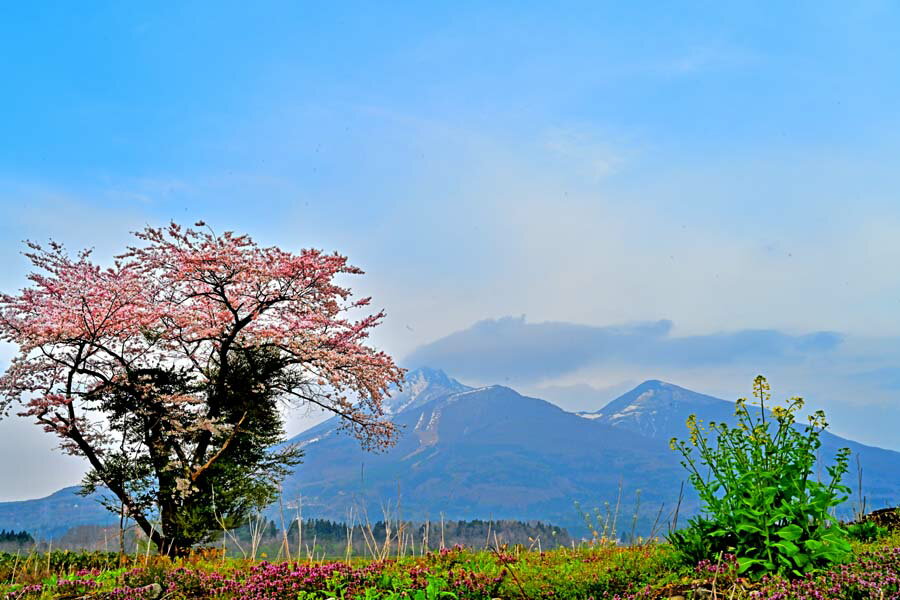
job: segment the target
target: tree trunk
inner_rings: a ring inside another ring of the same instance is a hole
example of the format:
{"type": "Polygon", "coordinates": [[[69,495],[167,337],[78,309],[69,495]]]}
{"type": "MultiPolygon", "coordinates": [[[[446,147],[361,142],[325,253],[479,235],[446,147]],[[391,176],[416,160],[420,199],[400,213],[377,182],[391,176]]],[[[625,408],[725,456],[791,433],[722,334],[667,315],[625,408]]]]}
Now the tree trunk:
{"type": "Polygon", "coordinates": [[[174,557],[185,556],[188,552],[190,548],[190,544],[185,543],[180,533],[176,518],[177,510],[177,505],[174,501],[173,496],[174,490],[163,490],[161,485],[161,491],[159,500],[161,527],[165,541],[163,545],[159,547],[159,553],[174,557]]]}

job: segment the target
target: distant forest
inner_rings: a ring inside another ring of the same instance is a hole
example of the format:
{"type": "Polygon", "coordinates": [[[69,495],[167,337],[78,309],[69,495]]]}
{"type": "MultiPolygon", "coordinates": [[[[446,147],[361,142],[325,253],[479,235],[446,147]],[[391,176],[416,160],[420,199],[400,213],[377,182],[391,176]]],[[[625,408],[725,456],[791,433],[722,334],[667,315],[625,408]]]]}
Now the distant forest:
{"type": "Polygon", "coordinates": [[[458,545],[477,548],[499,545],[520,546],[547,549],[571,544],[573,540],[566,529],[535,521],[527,522],[512,520],[485,521],[481,520],[416,523],[408,522],[403,523],[378,521],[372,524],[355,524],[351,529],[345,523],[322,519],[310,519],[303,522],[302,531],[298,531],[298,521],[294,521],[288,526],[286,534],[272,521],[251,524],[229,533],[223,542],[230,552],[250,552],[255,539],[260,552],[265,552],[270,556],[283,554],[285,543],[293,556],[330,557],[346,555],[349,544],[353,555],[370,555],[384,548],[385,540],[394,539],[388,545],[392,547],[391,554],[396,553],[399,545],[404,553],[420,553],[458,545]]]}
{"type": "Polygon", "coordinates": [[[8,531],[4,529],[0,531],[0,544],[10,544],[25,545],[34,543],[34,538],[28,532],[23,530],[18,532],[11,530],[8,531]]]}
{"type": "MultiPolygon", "coordinates": [[[[224,547],[233,556],[266,554],[269,559],[285,555],[285,543],[292,557],[327,557],[344,556],[350,546],[352,554],[364,556],[385,548],[386,539],[393,555],[400,549],[406,554],[437,550],[457,544],[475,548],[504,544],[544,549],[571,545],[572,538],[566,529],[535,521],[527,522],[511,520],[486,521],[482,520],[417,523],[378,522],[368,525],[356,524],[351,530],[345,523],[322,519],[307,519],[300,532],[295,519],[284,533],[274,520],[257,520],[240,528],[227,532],[205,545],[219,548],[224,547]]],[[[44,548],[79,550],[119,550],[119,529],[114,526],[76,526],[57,539],[36,541],[26,532],[0,532],[0,550],[15,545],[33,545],[39,550],[44,548]]],[[[133,528],[124,534],[125,552],[133,552],[142,546],[142,536],[133,528]]]]}

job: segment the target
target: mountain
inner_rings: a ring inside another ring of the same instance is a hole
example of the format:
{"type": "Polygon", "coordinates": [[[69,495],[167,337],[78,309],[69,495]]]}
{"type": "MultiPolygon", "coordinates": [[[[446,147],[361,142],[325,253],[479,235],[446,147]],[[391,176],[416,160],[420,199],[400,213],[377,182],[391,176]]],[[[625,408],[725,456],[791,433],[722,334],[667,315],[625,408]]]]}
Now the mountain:
{"type": "MultiPolygon", "coordinates": [[[[674,437],[687,438],[686,420],[693,413],[705,422],[715,421],[732,424],[736,422],[735,403],[699,393],[663,381],[649,380],[610,402],[598,411],[577,413],[582,417],[658,440],[668,440],[674,437]]],[[[894,506],[900,503],[900,453],[862,444],[825,432],[821,436],[820,456],[827,461],[841,448],[846,447],[851,449],[851,472],[845,476],[844,483],[856,489],[858,485],[857,459],[863,471],[863,491],[870,507],[894,506]]]]}
{"type": "MultiPolygon", "coordinates": [[[[302,516],[375,521],[384,518],[384,511],[410,519],[541,519],[583,533],[583,516],[575,508],[576,501],[588,510],[621,500],[619,532],[630,528],[639,489],[638,531],[647,532],[662,508],[663,519],[677,501],[680,486],[687,476],[667,443],[672,436],[684,437],[686,416],[695,413],[705,420],[732,420],[734,404],[660,381],[647,381],[594,412],[571,413],[541,399],[525,396],[504,386],[468,387],[435,369],[410,371],[402,388],[394,390],[385,407],[402,432],[396,445],[381,454],[363,452],[354,438],[340,431],[337,418],[326,421],[289,440],[305,450],[304,462],[283,482],[284,519],[302,516]]],[[[108,523],[112,517],[68,488],[48,498],[16,503],[0,503],[0,529],[27,529],[58,535],[63,526],[90,523],[108,523]]],[[[839,446],[848,446],[861,457],[866,492],[871,509],[896,504],[900,496],[900,453],[870,447],[824,433],[822,457],[829,457],[839,446]]],[[[688,491],[680,511],[684,517],[697,509],[696,498],[688,491]]]]}
{"type": "MultiPolygon", "coordinates": [[[[392,386],[384,403],[385,413],[394,416],[408,409],[414,409],[438,398],[444,397],[454,393],[466,391],[473,389],[451,378],[442,370],[424,367],[408,371],[401,386],[392,386]]],[[[302,447],[315,442],[321,437],[336,433],[340,425],[340,418],[336,416],[326,420],[288,440],[286,444],[298,444],[302,447]]]]}
{"type": "Polygon", "coordinates": [[[405,410],[418,408],[434,400],[456,393],[468,391],[474,389],[451,378],[441,370],[424,367],[407,372],[402,388],[392,388],[390,395],[385,404],[388,414],[397,414],[405,410]]]}
{"type": "Polygon", "coordinates": [[[408,386],[409,397],[395,403],[403,407],[394,419],[403,432],[397,445],[381,455],[362,452],[355,440],[336,431],[337,422],[291,439],[307,452],[304,461],[283,484],[285,500],[292,506],[302,501],[303,513],[345,520],[350,509],[367,512],[371,520],[381,518],[383,505],[399,501],[405,519],[438,518],[442,512],[447,519],[490,518],[541,519],[568,526],[582,523],[573,502],[594,508],[606,501],[615,503],[620,481],[628,504],[637,488],[643,488],[642,503],[675,502],[680,467],[665,443],[635,435],[629,431],[581,418],[543,400],[524,396],[505,386],[491,386],[474,389],[462,386],[439,371],[413,371],[408,377],[418,385],[408,386]]]}
{"type": "Polygon", "coordinates": [[[109,525],[118,524],[118,517],[102,507],[98,501],[99,493],[86,497],[78,494],[79,486],[72,486],[60,490],[44,498],[9,502],[0,502],[0,529],[27,529],[35,538],[42,539],[59,537],[72,527],[83,525],[109,525]]]}
{"type": "Polygon", "coordinates": [[[613,426],[631,431],[647,437],[669,440],[673,437],[685,437],[686,428],[685,423],[689,414],[697,414],[706,421],[726,421],[733,420],[734,404],[658,380],[648,380],[610,402],[600,410],[593,412],[578,412],[580,416],[613,426]]]}

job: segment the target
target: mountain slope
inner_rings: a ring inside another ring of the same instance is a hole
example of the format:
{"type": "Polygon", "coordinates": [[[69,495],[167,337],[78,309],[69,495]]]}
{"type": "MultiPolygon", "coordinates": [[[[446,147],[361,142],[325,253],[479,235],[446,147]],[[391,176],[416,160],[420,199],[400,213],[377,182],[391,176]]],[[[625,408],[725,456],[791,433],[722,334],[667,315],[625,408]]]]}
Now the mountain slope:
{"type": "Polygon", "coordinates": [[[58,537],[72,527],[80,525],[112,525],[118,523],[118,517],[101,506],[98,501],[100,495],[96,494],[86,497],[78,494],[79,486],[72,486],[60,490],[44,498],[10,502],[0,502],[0,529],[27,530],[39,539],[58,537]]]}
{"type": "MultiPolygon", "coordinates": [[[[523,395],[502,385],[472,389],[433,369],[410,371],[402,391],[396,390],[385,405],[401,432],[397,445],[380,454],[362,452],[356,439],[341,432],[336,418],[324,422],[291,439],[305,450],[304,462],[283,482],[283,500],[290,519],[302,505],[302,516],[379,521],[385,508],[408,519],[540,519],[570,528],[576,535],[583,530],[582,516],[575,509],[576,502],[589,509],[623,499],[619,518],[629,530],[637,490],[641,489],[638,531],[646,533],[664,503],[666,513],[676,502],[685,473],[667,442],[671,436],[685,437],[684,420],[693,412],[705,420],[733,420],[734,404],[660,381],[647,381],[593,413],[571,414],[548,402],[523,395]]],[[[58,535],[71,525],[114,522],[115,517],[67,488],[48,498],[16,503],[0,503],[0,529],[30,529],[41,535],[58,535]]],[[[870,447],[824,433],[822,457],[833,456],[835,449],[847,445],[862,458],[866,494],[871,508],[896,504],[900,496],[900,453],[870,447]]],[[[683,517],[697,510],[696,498],[689,492],[680,509],[683,517]]]]}
{"type": "Polygon", "coordinates": [[[398,413],[395,422],[405,431],[396,447],[378,456],[360,451],[355,441],[341,434],[295,438],[307,451],[305,462],[284,482],[285,498],[290,502],[302,499],[304,511],[342,519],[353,506],[379,518],[384,502],[396,502],[399,494],[404,517],[418,519],[443,513],[448,518],[509,518],[549,520],[562,525],[577,525],[581,520],[574,507],[575,500],[592,507],[615,499],[620,481],[628,494],[643,486],[646,501],[674,501],[665,482],[676,480],[679,466],[663,443],[581,418],[542,400],[527,397],[500,385],[448,394],[398,413]]]}
{"type": "Polygon", "coordinates": [[[672,384],[657,380],[648,380],[609,403],[600,410],[593,412],[580,412],[578,415],[654,438],[669,439],[674,436],[684,437],[685,432],[685,421],[690,414],[695,413],[706,421],[724,421],[733,418],[734,405],[717,398],[688,390],[672,384]]]}
{"type": "MultiPolygon", "coordinates": [[[[473,389],[446,375],[442,370],[424,367],[408,371],[401,389],[394,385],[389,391],[389,395],[384,402],[384,408],[387,415],[396,415],[408,409],[412,409],[439,398],[455,393],[473,389]]],[[[337,433],[341,425],[340,417],[334,416],[310,428],[287,441],[304,447],[324,436],[329,436],[337,433]]]]}
{"type": "MultiPolygon", "coordinates": [[[[713,421],[733,424],[737,421],[734,414],[735,403],[695,392],[670,383],[650,379],[612,401],[598,411],[577,413],[582,417],[662,441],[677,437],[684,440],[687,436],[686,421],[689,415],[694,414],[707,423],[713,421]]],[[[824,431],[821,437],[822,445],[820,452],[822,458],[827,461],[834,457],[839,448],[850,447],[854,466],[858,457],[863,470],[863,491],[870,507],[894,506],[900,502],[900,453],[855,442],[824,431]]],[[[843,478],[845,484],[857,488],[857,475],[855,468],[843,478]]]]}
{"type": "Polygon", "coordinates": [[[396,414],[408,409],[417,408],[437,399],[459,392],[469,391],[473,389],[448,376],[442,370],[423,367],[407,372],[402,389],[392,389],[389,397],[385,404],[389,414],[396,414]]]}

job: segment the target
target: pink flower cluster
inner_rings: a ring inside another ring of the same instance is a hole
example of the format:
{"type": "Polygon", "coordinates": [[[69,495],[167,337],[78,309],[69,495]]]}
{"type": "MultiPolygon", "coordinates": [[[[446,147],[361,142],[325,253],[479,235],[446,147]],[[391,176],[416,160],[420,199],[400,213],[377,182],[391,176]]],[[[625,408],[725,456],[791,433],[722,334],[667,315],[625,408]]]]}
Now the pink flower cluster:
{"type": "Polygon", "coordinates": [[[4,600],[18,600],[31,597],[39,597],[43,592],[44,586],[40,584],[36,584],[27,586],[15,591],[7,593],[4,600]]]}
{"type": "Polygon", "coordinates": [[[705,559],[700,561],[695,567],[695,571],[700,575],[719,574],[727,574],[736,575],[738,566],[736,556],[732,554],[727,553],[722,556],[721,560],[715,561],[705,559]]]}
{"type": "MultiPolygon", "coordinates": [[[[245,570],[228,574],[179,567],[165,573],[161,583],[166,592],[180,597],[197,598],[221,597],[247,600],[262,599],[296,598],[300,591],[326,590],[337,585],[348,591],[360,591],[374,574],[379,572],[381,564],[375,563],[356,569],[344,563],[311,564],[282,562],[278,563],[262,562],[245,570]]],[[[159,574],[151,569],[138,568],[127,572],[124,577],[127,586],[121,589],[123,600],[152,582],[159,574]]]]}
{"type": "Polygon", "coordinates": [[[333,283],[336,276],[362,273],[342,256],[309,249],[295,254],[273,247],[259,247],[249,237],[182,228],[174,223],[163,229],[148,228],[136,234],[145,245],[131,248],[106,270],[91,262],[88,250],[72,258],[59,243],[45,248],[31,242],[28,256],[38,271],[28,276],[34,285],[15,296],[0,293],[0,338],[18,345],[20,352],[0,380],[0,407],[34,394],[25,413],[62,437],[101,435],[71,409],[72,403],[94,389],[115,383],[127,371],[160,364],[194,365],[199,377],[221,358],[222,349],[265,346],[281,353],[286,364],[296,364],[310,383],[321,387],[315,402],[343,415],[364,442],[378,445],[391,440],[394,434],[380,404],[388,387],[402,378],[402,373],[389,356],[363,345],[371,329],[383,320],[383,311],[352,321],[344,314],[368,305],[371,299],[350,300],[350,290],[333,283]]]}
{"type": "Polygon", "coordinates": [[[802,579],[789,580],[777,579],[764,579],[760,589],[751,593],[751,597],[758,600],[822,600],[830,598],[846,598],[880,600],[900,600],[900,547],[873,551],[865,554],[852,563],[843,565],[820,574],[810,575],[802,579]]]}

